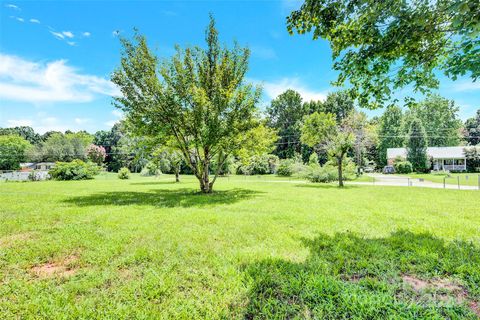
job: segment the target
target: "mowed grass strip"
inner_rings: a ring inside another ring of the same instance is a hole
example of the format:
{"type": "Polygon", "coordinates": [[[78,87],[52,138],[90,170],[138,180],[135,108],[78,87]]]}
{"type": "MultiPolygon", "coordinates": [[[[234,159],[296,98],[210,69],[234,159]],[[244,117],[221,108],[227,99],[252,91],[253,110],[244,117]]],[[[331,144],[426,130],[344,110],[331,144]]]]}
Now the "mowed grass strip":
{"type": "Polygon", "coordinates": [[[103,175],[94,180],[70,182],[0,183],[0,312],[3,318],[53,318],[57,319],[88,318],[133,318],[137,319],[180,318],[349,318],[476,318],[475,311],[479,301],[480,273],[480,192],[472,191],[392,187],[348,186],[342,190],[333,185],[317,185],[291,179],[243,177],[220,178],[215,186],[216,192],[210,195],[197,194],[198,184],[194,178],[185,176],[179,184],[174,183],[172,177],[146,178],[135,175],[129,180],[119,180],[113,175],[103,175]]]}
{"type": "Polygon", "coordinates": [[[414,173],[409,175],[399,175],[402,176],[409,177],[415,179],[424,179],[424,180],[443,184],[445,179],[445,184],[450,184],[457,185],[457,184],[469,186],[480,186],[480,173],[460,173],[440,174],[442,173],[434,174],[436,173],[430,174],[416,174],[414,173]]]}

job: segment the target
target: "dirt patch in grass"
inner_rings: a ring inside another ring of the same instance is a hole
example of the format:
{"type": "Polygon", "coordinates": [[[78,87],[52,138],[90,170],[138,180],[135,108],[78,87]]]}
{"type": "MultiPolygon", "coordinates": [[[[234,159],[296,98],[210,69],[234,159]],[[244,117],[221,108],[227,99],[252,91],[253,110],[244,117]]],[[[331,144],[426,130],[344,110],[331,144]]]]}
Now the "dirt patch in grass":
{"type": "Polygon", "coordinates": [[[479,303],[475,301],[471,301],[469,305],[470,309],[480,318],[480,307],[479,303]]]}
{"type": "Polygon", "coordinates": [[[40,278],[57,277],[68,277],[73,275],[77,272],[78,268],[73,267],[73,265],[78,259],[78,255],[70,255],[60,261],[50,262],[41,265],[35,266],[31,268],[31,272],[40,278]]]}
{"type": "Polygon", "coordinates": [[[470,298],[467,291],[464,287],[453,281],[446,279],[434,279],[424,280],[411,275],[403,275],[402,278],[403,282],[408,284],[417,294],[423,294],[432,291],[436,293],[435,298],[441,301],[447,301],[452,298],[459,304],[467,302],[467,304],[474,313],[478,316],[480,316],[480,309],[478,303],[470,298]]]}

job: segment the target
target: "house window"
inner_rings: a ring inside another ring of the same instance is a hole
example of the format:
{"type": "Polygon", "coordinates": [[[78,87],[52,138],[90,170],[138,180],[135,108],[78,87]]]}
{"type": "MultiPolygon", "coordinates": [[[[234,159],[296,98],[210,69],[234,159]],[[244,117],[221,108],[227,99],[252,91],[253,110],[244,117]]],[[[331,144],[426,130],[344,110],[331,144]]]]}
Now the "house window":
{"type": "Polygon", "coordinates": [[[455,161],[455,165],[462,166],[466,165],[465,164],[465,160],[463,159],[456,159],[455,161]]]}
{"type": "Polygon", "coordinates": [[[452,159],[445,159],[444,161],[444,165],[452,165],[454,164],[454,160],[452,159]]]}

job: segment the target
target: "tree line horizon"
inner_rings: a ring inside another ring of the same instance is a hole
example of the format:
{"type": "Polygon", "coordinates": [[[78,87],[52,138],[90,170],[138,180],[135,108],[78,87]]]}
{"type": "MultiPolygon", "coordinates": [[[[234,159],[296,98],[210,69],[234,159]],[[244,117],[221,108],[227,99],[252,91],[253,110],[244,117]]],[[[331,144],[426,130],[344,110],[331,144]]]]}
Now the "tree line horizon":
{"type": "Polygon", "coordinates": [[[469,74],[474,82],[478,78],[477,42],[470,39],[478,33],[478,3],[467,0],[454,1],[456,5],[446,7],[440,2],[424,6],[395,1],[387,8],[373,4],[368,10],[352,1],[307,1],[287,18],[287,28],[290,33],[313,33],[313,39],[323,38],[328,40],[333,51],[334,69],[340,71],[336,84],[344,89],[330,94],[324,102],[314,101],[303,103],[299,93],[288,90],[272,101],[266,112],[266,117],[261,117],[258,107],[262,88],[245,81],[250,51],[236,43],[230,48],[220,43],[213,15],[205,33],[206,48],[194,46],[182,48],[176,45],[176,53],[169,59],[160,60],[148,46],[146,37],[136,30],[132,39],[119,38],[122,46],[120,64],[112,74],[111,81],[121,90],[121,95],[113,98],[114,105],[125,113],[124,129],[130,134],[134,147],[150,151],[161,146],[177,153],[198,181],[202,192],[210,193],[216,180],[232,157],[246,165],[252,158],[271,153],[280,158],[299,158],[304,162],[315,152],[321,164],[328,158],[338,169],[338,184],[343,187],[342,174],[344,160],[350,155],[359,168],[366,161],[383,165],[386,148],[406,145],[408,150],[425,150],[426,146],[441,146],[458,145],[464,140],[472,144],[477,140],[479,111],[476,118],[469,119],[465,125],[466,134],[461,132],[463,124],[458,118],[458,107],[452,102],[437,95],[430,96],[431,89],[439,86],[433,70],[440,69],[453,79],[460,75],[469,74]],[[418,103],[409,97],[406,101],[408,108],[404,114],[399,107],[390,102],[393,90],[413,83],[415,90],[427,95],[427,99],[418,103]],[[370,119],[355,107],[374,109],[387,106],[383,117],[370,119]],[[439,21],[438,29],[426,33],[424,22],[415,15],[419,12],[435,21],[439,21]],[[367,24],[372,33],[352,24],[352,17],[367,24]],[[409,35],[409,39],[397,40],[393,47],[392,36],[399,32],[409,35]],[[401,62],[396,77],[391,75],[391,66],[401,62]],[[461,15],[444,15],[444,10],[453,13],[460,11],[461,15]],[[454,34],[460,41],[449,41],[454,34]],[[455,52],[445,51],[443,47],[453,48],[455,52]],[[403,29],[396,22],[407,23],[403,29]],[[445,24],[450,24],[450,29],[442,30],[445,24]],[[424,32],[418,40],[419,31],[424,32]]]}

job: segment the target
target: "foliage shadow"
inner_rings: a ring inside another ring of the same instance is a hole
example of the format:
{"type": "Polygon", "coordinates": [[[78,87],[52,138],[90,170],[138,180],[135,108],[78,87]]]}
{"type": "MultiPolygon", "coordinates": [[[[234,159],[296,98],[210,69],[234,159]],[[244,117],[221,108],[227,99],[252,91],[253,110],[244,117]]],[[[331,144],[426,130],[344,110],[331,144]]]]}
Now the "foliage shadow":
{"type": "Polygon", "coordinates": [[[301,240],[311,251],[305,262],[297,263],[280,259],[267,259],[244,266],[245,283],[249,287],[248,301],[243,313],[244,319],[385,319],[389,318],[414,319],[476,319],[480,314],[479,306],[480,296],[480,248],[472,243],[462,241],[448,242],[428,234],[416,234],[405,231],[398,231],[385,238],[367,239],[347,232],[330,236],[322,234],[312,240],[301,240]],[[409,278],[426,285],[420,289],[409,283],[409,278]]]}
{"type": "Polygon", "coordinates": [[[203,194],[193,189],[183,188],[174,190],[164,189],[154,189],[147,192],[123,191],[118,191],[106,192],[77,197],[68,198],[64,201],[65,203],[82,207],[89,206],[108,206],[113,205],[120,206],[139,205],[170,208],[175,207],[202,207],[226,204],[230,204],[249,199],[262,193],[263,192],[239,188],[228,190],[219,190],[209,194],[203,194]]]}

